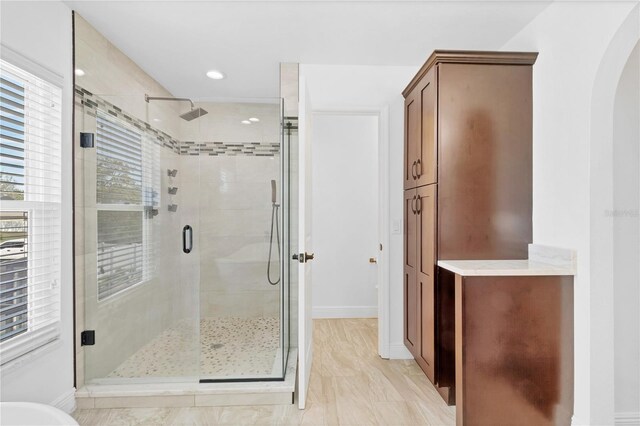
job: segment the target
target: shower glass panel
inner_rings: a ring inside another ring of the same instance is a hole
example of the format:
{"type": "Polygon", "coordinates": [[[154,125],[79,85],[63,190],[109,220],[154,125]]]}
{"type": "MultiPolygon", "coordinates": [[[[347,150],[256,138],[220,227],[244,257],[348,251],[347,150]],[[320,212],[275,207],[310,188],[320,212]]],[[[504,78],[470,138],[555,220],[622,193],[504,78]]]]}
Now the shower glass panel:
{"type": "MultiPolygon", "coordinates": [[[[168,188],[179,187],[182,176],[178,142],[171,134],[179,127],[177,105],[150,106],[148,111],[129,113],[122,106],[142,104],[139,99],[92,94],[76,90],[76,129],[93,135],[93,147],[77,148],[77,155],[83,156],[83,191],[84,272],[85,330],[94,333],[94,345],[84,345],[85,383],[151,382],[172,380],[193,381],[199,377],[200,344],[198,291],[199,277],[197,245],[189,254],[184,252],[181,232],[185,226],[198,227],[198,209],[193,200],[188,207],[180,204],[181,193],[170,194],[168,188]],[[163,126],[151,126],[148,116],[168,117],[163,126]]],[[[199,175],[196,163],[191,165],[191,184],[199,175]]]]}
{"type": "Polygon", "coordinates": [[[97,384],[255,380],[283,380],[289,346],[289,255],[290,218],[288,192],[288,145],[284,143],[282,104],[279,99],[226,103],[198,99],[192,106],[189,101],[145,99],[93,94],[76,87],[75,131],[93,135],[93,146],[76,149],[76,156],[82,164],[76,187],[76,208],[84,213],[76,216],[76,228],[80,234],[77,261],[83,265],[84,328],[88,345],[83,345],[84,383],[97,384]]]}
{"type": "Polygon", "coordinates": [[[182,123],[183,143],[181,153],[185,170],[191,170],[190,162],[198,162],[200,166],[200,188],[194,187],[195,194],[199,199],[200,228],[196,232],[200,250],[200,282],[201,378],[203,382],[245,379],[278,380],[284,377],[285,345],[283,340],[288,324],[284,319],[283,302],[285,298],[282,274],[283,222],[281,141],[282,106],[279,99],[263,99],[258,102],[225,103],[201,101],[195,104],[209,113],[198,119],[199,129],[191,127],[195,121],[182,123]]]}

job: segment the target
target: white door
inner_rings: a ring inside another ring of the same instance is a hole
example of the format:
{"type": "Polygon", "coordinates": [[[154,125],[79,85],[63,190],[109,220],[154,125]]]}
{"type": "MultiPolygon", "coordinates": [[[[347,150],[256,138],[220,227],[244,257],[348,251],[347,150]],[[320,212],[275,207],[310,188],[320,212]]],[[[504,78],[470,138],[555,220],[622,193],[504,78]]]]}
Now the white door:
{"type": "Polygon", "coordinates": [[[312,310],[311,301],[311,264],[308,258],[308,254],[313,254],[311,222],[311,122],[311,107],[304,77],[301,76],[299,90],[299,191],[298,195],[299,209],[299,256],[306,258],[299,263],[298,281],[299,285],[298,302],[298,351],[299,356],[298,373],[298,401],[300,410],[305,408],[307,392],[312,361],[312,331],[313,327],[311,315],[312,310]]]}
{"type": "Polygon", "coordinates": [[[378,113],[338,112],[313,113],[313,170],[312,174],[314,250],[320,261],[313,267],[313,318],[374,318],[378,316],[377,288],[378,275],[377,260],[379,249],[378,224],[378,113]]]}

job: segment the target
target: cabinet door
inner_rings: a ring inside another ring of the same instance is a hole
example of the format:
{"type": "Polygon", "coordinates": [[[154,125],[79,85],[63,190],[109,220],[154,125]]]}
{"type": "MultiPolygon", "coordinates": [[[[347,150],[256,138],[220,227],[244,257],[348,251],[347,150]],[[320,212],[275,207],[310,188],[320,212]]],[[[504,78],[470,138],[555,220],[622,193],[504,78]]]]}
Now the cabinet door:
{"type": "Polygon", "coordinates": [[[419,316],[420,332],[420,343],[419,356],[417,360],[431,381],[435,381],[435,267],[436,197],[436,184],[417,188],[417,199],[416,203],[417,217],[417,230],[418,258],[416,276],[420,302],[419,316]]]}
{"type": "Polygon", "coordinates": [[[409,190],[404,192],[404,282],[403,286],[404,296],[404,339],[405,345],[414,356],[418,357],[420,345],[419,316],[419,306],[420,302],[416,276],[418,257],[418,253],[417,238],[418,234],[417,229],[416,209],[417,197],[416,190],[409,190]]]}
{"type": "Polygon", "coordinates": [[[419,89],[415,89],[405,100],[405,137],[404,160],[404,189],[416,188],[417,184],[417,161],[420,154],[421,124],[421,98],[419,89]]]}
{"type": "Polygon", "coordinates": [[[433,67],[427,72],[419,86],[420,90],[420,97],[421,109],[420,113],[421,129],[420,128],[421,136],[416,152],[417,156],[415,160],[417,164],[415,168],[417,177],[416,186],[421,186],[437,182],[437,68],[433,67]]]}

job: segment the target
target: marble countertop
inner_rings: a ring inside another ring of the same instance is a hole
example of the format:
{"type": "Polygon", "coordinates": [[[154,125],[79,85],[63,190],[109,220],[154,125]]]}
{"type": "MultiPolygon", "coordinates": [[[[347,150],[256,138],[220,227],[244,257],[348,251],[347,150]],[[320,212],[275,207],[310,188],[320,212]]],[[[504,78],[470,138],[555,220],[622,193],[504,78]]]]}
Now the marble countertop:
{"type": "Polygon", "coordinates": [[[574,269],[570,267],[551,264],[528,259],[521,260],[444,260],[436,262],[438,266],[462,276],[528,276],[563,275],[575,275],[574,269]]]}
{"type": "Polygon", "coordinates": [[[513,260],[441,260],[437,262],[438,266],[462,276],[530,276],[575,275],[577,262],[575,252],[571,250],[535,244],[530,244],[528,250],[528,259],[513,260]]]}

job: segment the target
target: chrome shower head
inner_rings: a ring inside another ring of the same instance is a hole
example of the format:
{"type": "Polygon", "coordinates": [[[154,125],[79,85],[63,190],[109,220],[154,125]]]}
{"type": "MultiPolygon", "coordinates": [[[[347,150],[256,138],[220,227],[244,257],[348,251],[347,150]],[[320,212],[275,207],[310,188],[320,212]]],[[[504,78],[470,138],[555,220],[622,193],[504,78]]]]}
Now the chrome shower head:
{"type": "Polygon", "coordinates": [[[187,112],[180,115],[180,119],[181,118],[187,121],[191,121],[196,118],[198,118],[208,113],[207,111],[199,107],[194,109],[194,104],[192,100],[188,98],[159,97],[152,97],[145,94],[145,100],[147,103],[158,100],[163,101],[182,101],[189,102],[191,106],[191,110],[187,112]]]}
{"type": "Polygon", "coordinates": [[[192,108],[190,111],[180,115],[180,119],[181,118],[187,121],[192,121],[192,120],[200,117],[207,114],[209,112],[199,107],[194,109],[192,108]]]}

